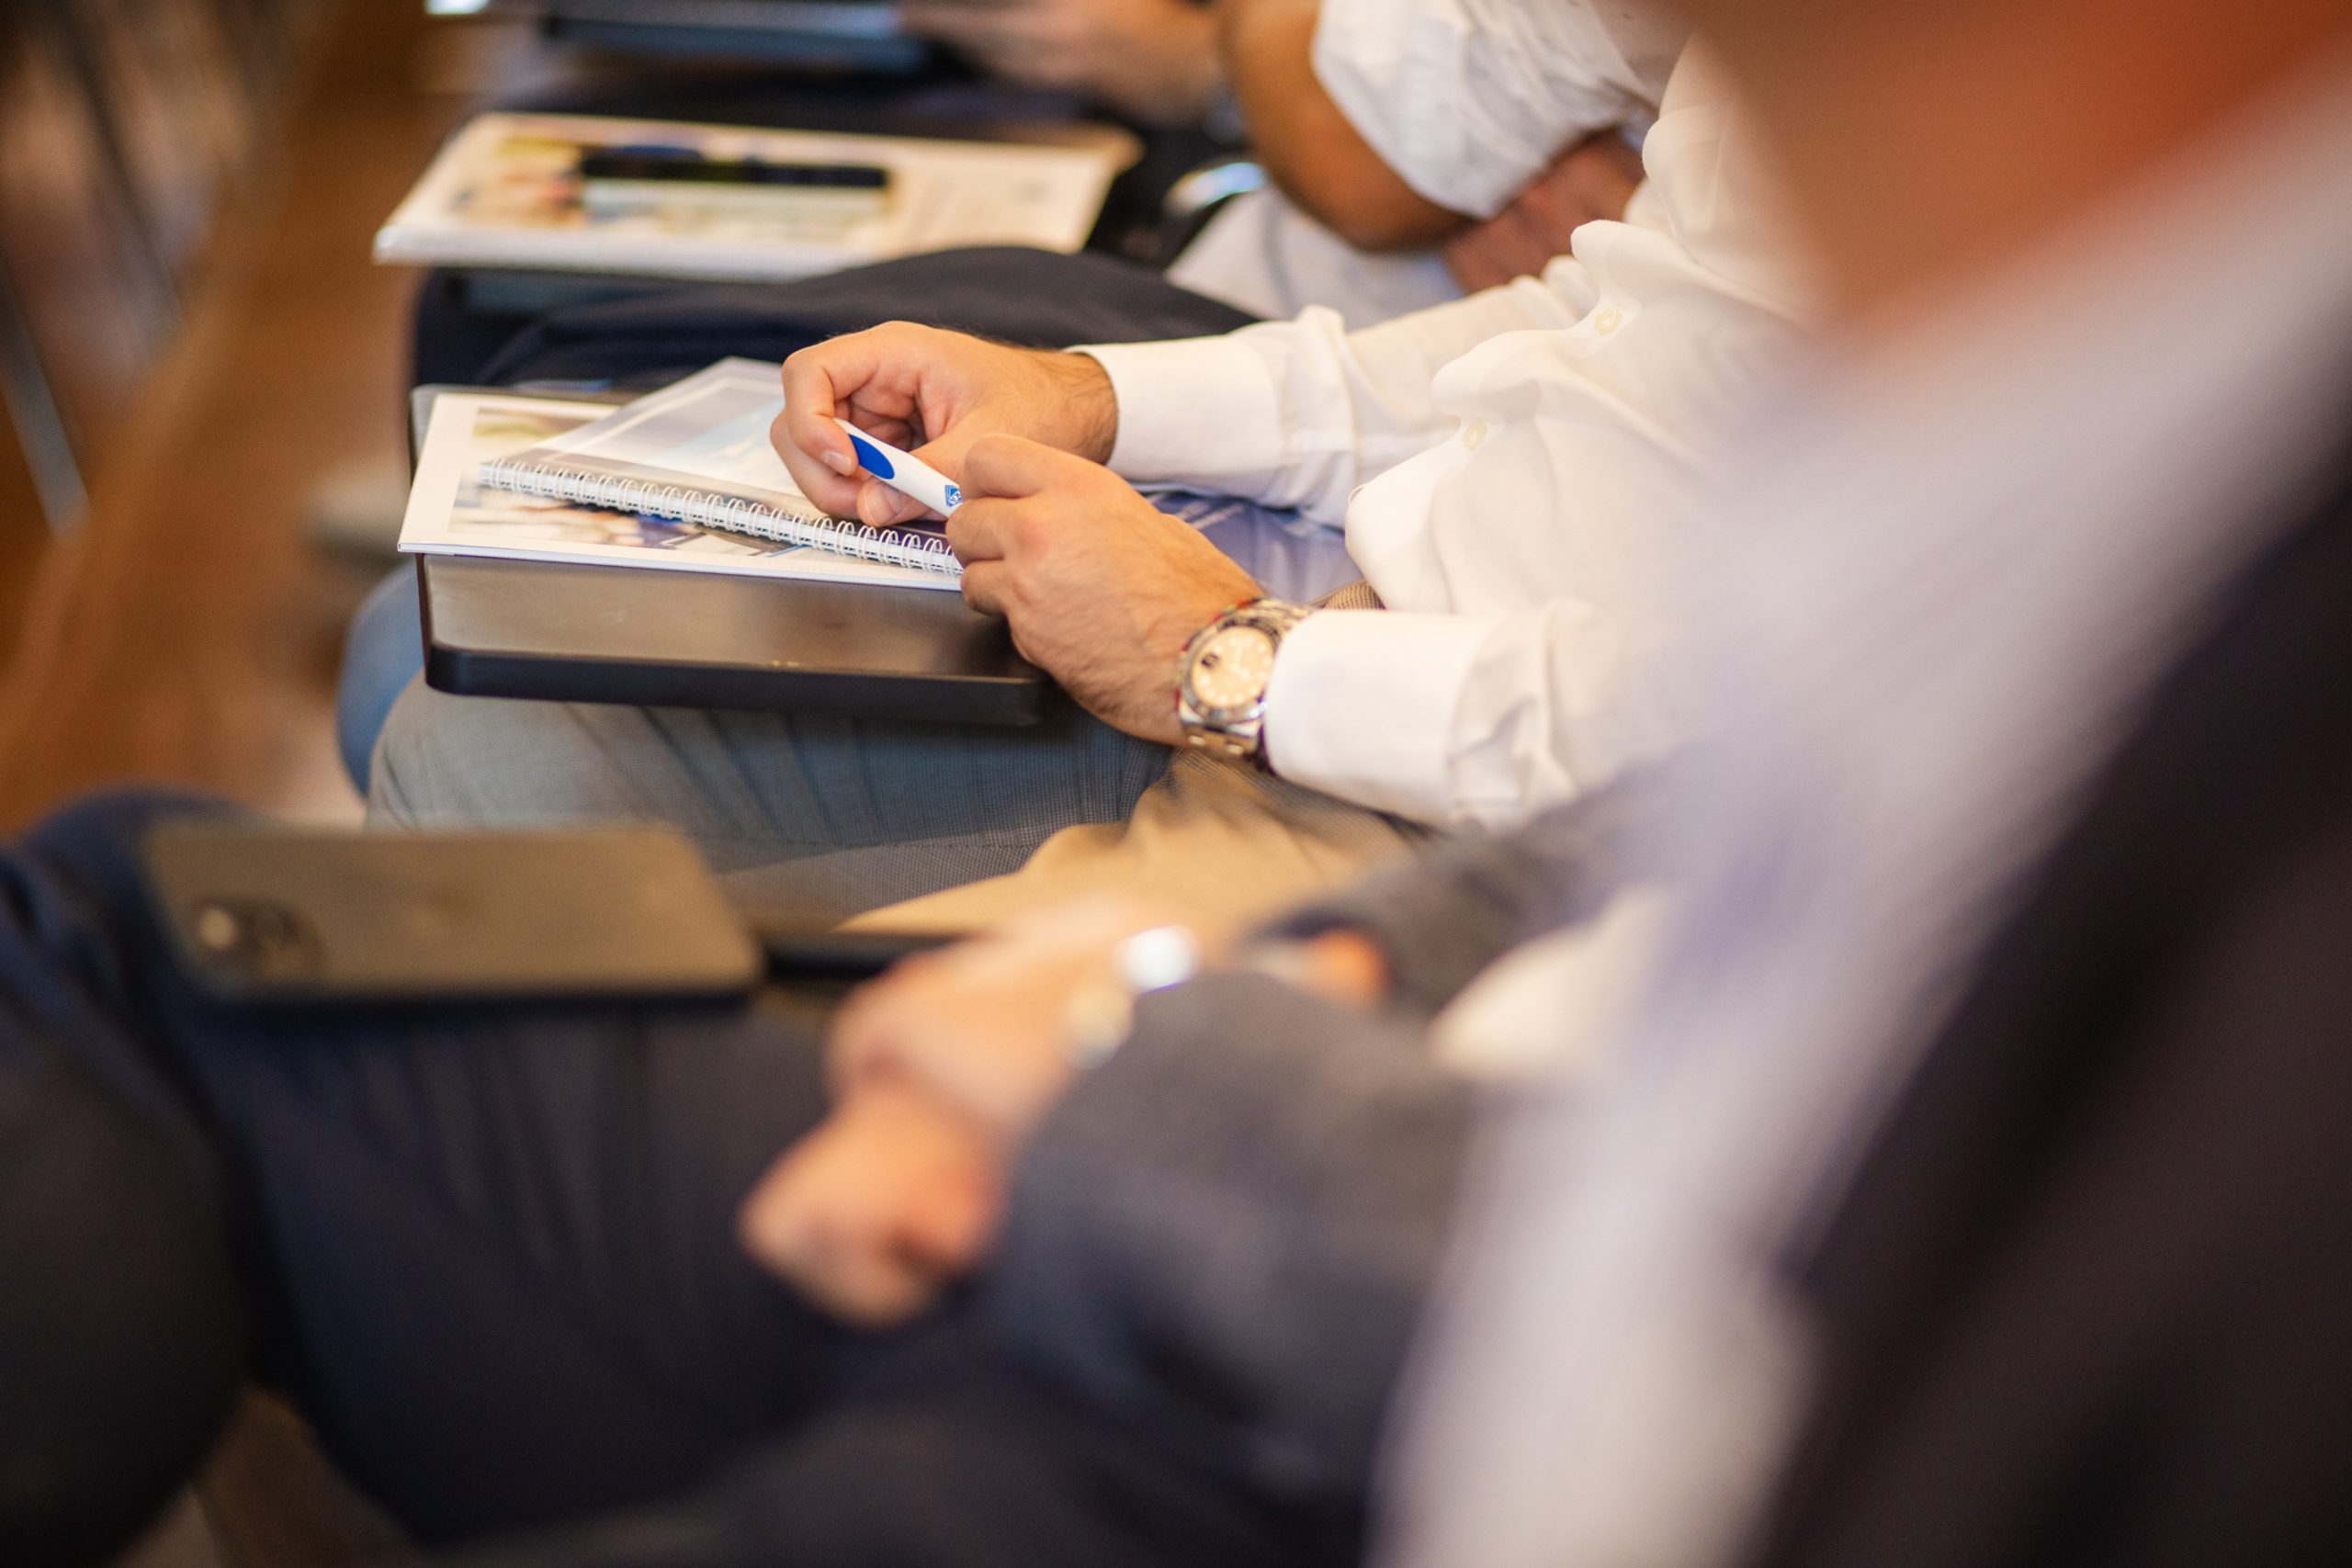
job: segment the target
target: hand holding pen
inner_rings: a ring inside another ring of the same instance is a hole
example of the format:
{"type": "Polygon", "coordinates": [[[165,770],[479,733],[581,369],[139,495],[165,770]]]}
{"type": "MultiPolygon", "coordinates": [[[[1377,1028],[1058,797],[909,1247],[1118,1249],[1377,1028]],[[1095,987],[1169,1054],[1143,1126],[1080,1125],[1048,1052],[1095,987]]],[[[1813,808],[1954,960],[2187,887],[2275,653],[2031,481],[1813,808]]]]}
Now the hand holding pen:
{"type": "Polygon", "coordinates": [[[905,323],[893,323],[827,341],[793,355],[784,367],[785,408],[772,434],[777,451],[804,493],[825,511],[887,528],[944,508],[896,489],[860,458],[843,422],[955,484],[963,480],[965,455],[974,441],[987,434],[1014,434],[1099,462],[1108,458],[1116,434],[1116,401],[1106,372],[1084,355],[1015,348],[963,334],[905,323]]]}

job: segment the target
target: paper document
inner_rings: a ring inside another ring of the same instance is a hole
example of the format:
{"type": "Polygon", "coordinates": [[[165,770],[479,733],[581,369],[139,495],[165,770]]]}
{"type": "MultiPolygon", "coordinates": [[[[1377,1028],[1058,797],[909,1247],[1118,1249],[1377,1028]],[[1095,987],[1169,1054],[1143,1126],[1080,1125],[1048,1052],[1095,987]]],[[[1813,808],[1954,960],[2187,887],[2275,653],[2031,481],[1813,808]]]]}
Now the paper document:
{"type": "Polygon", "coordinates": [[[826,514],[806,497],[772,446],[772,426],[783,410],[780,365],[730,358],[523,452],[484,461],[476,475],[484,486],[587,506],[607,508],[821,549],[936,574],[950,587],[962,571],[938,524],[917,522],[882,530],[826,514]]]}
{"type": "MultiPolygon", "coordinates": [[[[499,394],[446,393],[433,406],[399,546],[403,552],[565,561],[953,590],[956,580],[929,571],[865,560],[803,545],[779,543],[662,519],[492,489],[479,482],[479,468],[575,434],[616,413],[612,404],[499,394]]],[[[733,454],[747,471],[756,471],[749,451],[733,454]]]]}
{"type": "Polygon", "coordinates": [[[1019,244],[1070,253],[1084,244],[1113,178],[1136,157],[1138,142],[1114,127],[1044,127],[1039,142],[925,140],[549,115],[491,114],[475,118],[450,141],[376,238],[379,263],[774,282],[891,257],[968,245],[1019,244]],[[713,203],[710,187],[679,185],[676,198],[591,203],[580,171],[583,153],[623,149],[662,156],[811,165],[876,165],[888,172],[887,198],[855,205],[826,200],[713,203]]]}

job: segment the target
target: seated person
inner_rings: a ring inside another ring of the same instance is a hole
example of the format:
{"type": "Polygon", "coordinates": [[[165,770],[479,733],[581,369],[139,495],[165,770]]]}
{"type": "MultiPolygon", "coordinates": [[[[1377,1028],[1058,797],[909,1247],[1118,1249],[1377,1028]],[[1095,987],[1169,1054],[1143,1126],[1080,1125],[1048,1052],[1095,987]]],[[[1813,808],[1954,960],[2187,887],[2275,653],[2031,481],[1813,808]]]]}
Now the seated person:
{"type": "MultiPolygon", "coordinates": [[[[1592,137],[1539,173],[1551,149],[1613,118],[1647,118],[1680,32],[1664,7],[1504,14],[1457,35],[1450,55],[1419,39],[1410,102],[1423,102],[1451,79],[1459,102],[1477,85],[1495,99],[1493,55],[1525,65],[1561,50],[1558,70],[1511,82],[1497,101],[1510,113],[1442,116],[1485,128],[1475,146],[1392,114],[1376,153],[1317,80],[1318,73],[1350,82],[1351,114],[1369,125],[1407,85],[1380,79],[1417,12],[1339,0],[1346,30],[1324,29],[1325,60],[1311,61],[1317,10],[1288,0],[1257,0],[1225,9],[1223,31],[1237,86],[1265,128],[1260,152],[1283,186],[1346,231],[1378,245],[1440,235],[1461,221],[1415,190],[1474,190],[1485,206],[1501,206],[1522,177],[1534,181],[1496,216],[1450,243],[1447,264],[1474,288],[1538,274],[1585,221],[1621,219],[1641,174],[1636,155],[1612,132],[1592,137]]],[[[466,311],[432,306],[443,289],[428,288],[419,323],[417,364],[424,381],[616,380],[632,387],[661,385],[730,354],[783,355],[894,312],[1013,343],[1125,342],[1227,331],[1256,314],[1292,314],[1307,303],[1335,306],[1352,327],[1457,293],[1452,283],[1360,305],[1399,272],[1364,269],[1363,257],[1275,197],[1220,224],[1192,254],[1224,258],[1202,267],[1182,263],[1170,279],[1093,254],[1060,258],[1001,248],[916,257],[785,286],[725,286],[671,290],[656,299],[574,307],[475,343],[466,311]]],[[[409,573],[389,576],[353,627],[337,722],[347,771],[364,794],[375,741],[399,693],[421,670],[421,631],[409,573]]]]}
{"type": "Polygon", "coordinates": [[[1230,200],[1168,270],[1170,281],[1263,317],[1288,317],[1313,304],[1333,308],[1355,329],[1542,271],[1584,222],[1621,218],[1642,171],[1627,135],[1649,126],[1686,32],[1673,6],[1521,6],[1500,0],[1440,9],[1396,0],[1239,0],[1218,9],[1226,70],[1258,161],[1274,186],[1230,200]]]}
{"type": "Polygon", "coordinates": [[[1008,616],[1016,640],[1100,721],[1001,734],[791,716],[661,712],[450,698],[412,685],[386,725],[370,778],[374,818],[401,824],[651,816],[679,824],[762,900],[846,916],[924,897],[889,917],[962,928],[1080,889],[1140,884],[1204,917],[1244,920],[1419,842],[1428,829],[1514,822],[1655,754],[1679,732],[1653,655],[1671,632],[1649,605],[1649,581],[1677,550],[1713,427],[1792,340],[1798,291],[1756,219],[1758,179],[1703,62],[1679,66],[1647,155],[1650,178],[1622,222],[1589,225],[1545,275],[1351,335],[1327,312],[1194,341],[1041,355],[902,326],[835,339],[790,361],[784,459],[819,504],[886,521],[894,503],[826,468],[846,446],[824,417],[839,410],[910,441],[918,409],[924,455],[978,496],[958,516],[968,597],[1008,616]],[[1248,575],[1139,497],[1128,480],[1224,493],[1336,525],[1385,611],[1263,605],[1244,615],[1281,637],[1262,690],[1262,724],[1197,739],[1264,764],[1246,771],[1184,746],[1173,672],[1189,642],[1261,590],[1248,575]]]}
{"type": "Polygon", "coordinates": [[[1449,17],[1400,0],[1230,0],[1212,7],[1175,0],[921,0],[899,13],[907,30],[949,43],[1000,79],[1083,93],[1143,125],[1228,124],[1276,186],[1232,199],[1169,269],[1170,281],[1261,317],[1287,317],[1310,305],[1330,306],[1359,328],[1543,269],[1582,222],[1618,218],[1641,175],[1637,153],[1616,132],[1647,127],[1685,33],[1669,5],[1527,6],[1486,0],[1449,17]],[[1475,85],[1476,113],[1449,114],[1456,74],[1475,85]]]}
{"type": "Polygon", "coordinates": [[[1261,317],[1287,317],[1313,304],[1335,309],[1359,328],[1543,269],[1582,222],[1617,218],[1641,175],[1637,153],[1616,133],[1647,127],[1685,32],[1669,6],[1526,7],[1488,0],[1450,17],[1400,0],[1234,0],[1210,7],[1162,0],[926,0],[901,12],[909,30],[945,39],[1004,80],[1083,91],[1146,124],[1228,123],[1275,186],[1232,198],[1169,268],[1170,281],[1261,317]],[[1449,115],[1456,75],[1475,85],[1480,113],[1449,115]],[[1542,43],[1533,52],[1506,48],[1505,41],[1542,43]]]}

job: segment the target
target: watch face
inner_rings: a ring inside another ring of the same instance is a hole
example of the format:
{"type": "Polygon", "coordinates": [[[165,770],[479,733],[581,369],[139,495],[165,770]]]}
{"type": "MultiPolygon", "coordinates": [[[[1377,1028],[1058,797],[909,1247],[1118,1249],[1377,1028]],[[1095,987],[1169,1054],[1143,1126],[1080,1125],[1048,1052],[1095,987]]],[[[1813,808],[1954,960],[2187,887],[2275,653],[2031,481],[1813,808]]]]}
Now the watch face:
{"type": "Polygon", "coordinates": [[[1255,626],[1235,626],[1221,630],[1204,646],[1192,665],[1189,683],[1194,706],[1210,714],[1248,707],[1261,700],[1271,679],[1276,647],[1273,637],[1255,626]]]}

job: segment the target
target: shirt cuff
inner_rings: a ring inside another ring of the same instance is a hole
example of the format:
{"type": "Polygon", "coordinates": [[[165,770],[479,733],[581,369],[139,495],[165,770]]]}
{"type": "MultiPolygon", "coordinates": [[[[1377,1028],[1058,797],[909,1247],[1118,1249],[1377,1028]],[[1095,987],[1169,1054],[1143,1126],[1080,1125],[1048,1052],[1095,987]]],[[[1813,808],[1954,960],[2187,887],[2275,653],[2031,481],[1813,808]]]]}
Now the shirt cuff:
{"type": "Polygon", "coordinates": [[[1110,467],[1135,483],[1211,483],[1227,475],[1269,473],[1282,468],[1284,458],[1276,379],[1264,355],[1231,334],[1145,344],[1091,345],[1077,348],[1101,363],[1113,383],[1118,412],[1118,428],[1110,467]]]}
{"type": "Polygon", "coordinates": [[[1269,763],[1279,775],[1365,807],[1441,825],[1454,817],[1451,736],[1459,701],[1489,629],[1486,621],[1465,616],[1382,611],[1325,611],[1310,616],[1290,631],[1281,644],[1267,693],[1263,734],[1269,763]]]}

